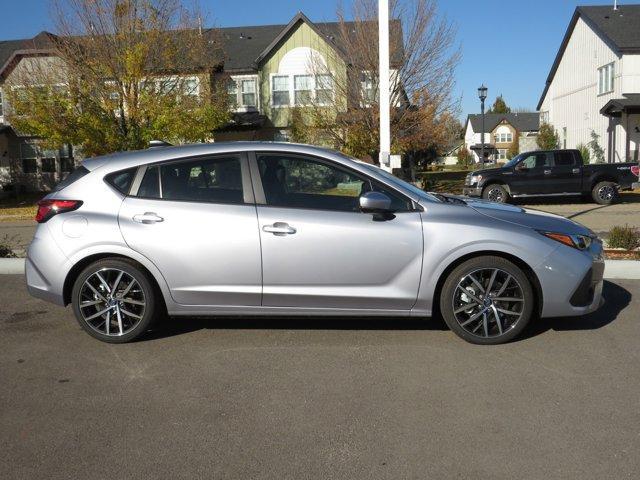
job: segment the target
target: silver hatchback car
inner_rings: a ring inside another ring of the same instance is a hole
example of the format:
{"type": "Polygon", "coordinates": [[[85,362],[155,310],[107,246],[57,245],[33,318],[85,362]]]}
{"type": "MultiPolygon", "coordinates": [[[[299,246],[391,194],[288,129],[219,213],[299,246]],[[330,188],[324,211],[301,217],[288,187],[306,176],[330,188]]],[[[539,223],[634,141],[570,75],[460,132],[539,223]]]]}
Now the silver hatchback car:
{"type": "Polygon", "coordinates": [[[452,330],[470,343],[499,344],[517,337],[532,318],[580,315],[596,310],[600,304],[604,266],[601,243],[586,227],[554,215],[460,197],[429,194],[373,166],[352,159],[331,150],[296,144],[241,142],[155,148],[88,159],[39,203],[37,232],[28,250],[26,277],[30,294],[60,305],[72,304],[79,323],[90,335],[107,342],[119,343],[133,340],[148,330],[153,321],[163,316],[242,315],[408,316],[427,317],[439,312],[452,330]]]}

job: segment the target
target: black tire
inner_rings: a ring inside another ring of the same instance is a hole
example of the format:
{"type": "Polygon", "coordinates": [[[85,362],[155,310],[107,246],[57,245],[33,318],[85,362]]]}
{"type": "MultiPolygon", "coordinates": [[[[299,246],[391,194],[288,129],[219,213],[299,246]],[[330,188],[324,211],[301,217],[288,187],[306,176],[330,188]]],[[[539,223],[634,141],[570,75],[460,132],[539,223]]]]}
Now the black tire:
{"type": "Polygon", "coordinates": [[[491,201],[498,203],[507,203],[510,198],[509,192],[507,190],[503,185],[499,184],[492,184],[487,186],[483,189],[482,196],[483,199],[491,201]]]}
{"type": "Polygon", "coordinates": [[[601,205],[609,205],[613,203],[617,200],[618,196],[618,190],[615,182],[603,181],[598,183],[593,187],[592,192],[592,199],[597,203],[601,205]]]}
{"type": "Polygon", "coordinates": [[[535,296],[529,278],[517,265],[501,257],[491,256],[483,256],[470,259],[457,266],[448,276],[441,291],[440,300],[440,311],[449,328],[461,338],[471,343],[485,345],[495,345],[509,342],[518,336],[530,321],[534,311],[535,296]],[[483,276],[483,272],[499,271],[493,278],[493,284],[490,289],[489,302],[492,306],[487,306],[486,294],[481,294],[479,287],[475,292],[467,286],[458,288],[471,273],[486,290],[490,283],[492,274],[483,276]],[[456,313],[464,303],[457,303],[459,297],[474,296],[484,303],[471,302],[478,306],[456,313]],[[523,300],[510,302],[491,299],[495,298],[509,298],[509,295],[523,300]],[[487,311],[486,321],[482,321],[485,317],[480,311],[487,311]],[[479,315],[478,320],[468,320],[479,315]],[[500,320],[499,326],[496,320],[496,314],[500,320]],[[473,333],[472,329],[479,329],[477,333],[473,333]],[[514,319],[514,313],[518,313],[518,317],[514,319]],[[503,296],[496,297],[496,292],[503,296]],[[500,291],[504,283],[505,288],[500,291]],[[508,315],[503,312],[509,311],[508,315]]]}
{"type": "Polygon", "coordinates": [[[107,343],[125,343],[135,340],[144,334],[157,319],[161,317],[164,310],[160,295],[147,273],[140,268],[136,262],[120,258],[107,258],[96,261],[85,268],[78,276],[74,284],[72,292],[72,302],[74,313],[81,327],[90,335],[97,339],[107,343]],[[114,299],[107,295],[106,287],[100,287],[98,272],[101,277],[118,275],[123,272],[122,278],[136,280],[133,282],[121,283],[114,294],[114,299]],[[112,309],[108,314],[100,315],[93,322],[87,319],[107,308],[109,304],[102,302],[102,298],[122,307],[129,315],[130,327],[126,331],[122,328],[127,326],[127,315],[118,311],[119,317],[111,317],[112,309]],[[133,283],[128,294],[133,297],[117,302],[118,293],[124,292],[129,283],[133,283]],[[112,328],[119,330],[111,334],[102,333],[99,324],[104,320],[104,329],[110,332],[112,328]],[[84,316],[80,304],[81,300],[85,303],[100,302],[96,305],[84,306],[84,316]],[[96,285],[92,291],[85,283],[89,278],[96,285]],[[123,302],[143,302],[144,305],[127,304],[123,302]],[[87,292],[93,296],[93,300],[87,296],[87,292]],[[110,327],[106,326],[108,321],[110,327]]]}

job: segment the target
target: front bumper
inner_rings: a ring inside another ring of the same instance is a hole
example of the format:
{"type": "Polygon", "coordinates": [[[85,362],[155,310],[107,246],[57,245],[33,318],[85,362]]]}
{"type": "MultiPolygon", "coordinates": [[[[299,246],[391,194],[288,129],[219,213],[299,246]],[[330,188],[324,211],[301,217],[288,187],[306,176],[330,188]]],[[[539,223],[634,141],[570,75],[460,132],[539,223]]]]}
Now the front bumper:
{"type": "Polygon", "coordinates": [[[542,317],[580,316],[593,312],[603,304],[602,296],[604,267],[604,262],[601,243],[595,243],[589,251],[580,251],[561,246],[545,259],[536,270],[542,288],[543,302],[542,317]]]}
{"type": "Polygon", "coordinates": [[[473,197],[481,197],[482,195],[482,189],[477,187],[464,187],[463,190],[463,195],[473,197]]]}

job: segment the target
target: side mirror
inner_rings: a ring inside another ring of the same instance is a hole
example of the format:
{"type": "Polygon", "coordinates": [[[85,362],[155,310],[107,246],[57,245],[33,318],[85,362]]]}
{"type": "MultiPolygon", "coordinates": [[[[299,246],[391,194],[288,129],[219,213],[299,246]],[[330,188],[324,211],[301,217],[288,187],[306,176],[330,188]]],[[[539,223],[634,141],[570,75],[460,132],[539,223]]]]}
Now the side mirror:
{"type": "Polygon", "coordinates": [[[359,203],[361,211],[365,213],[391,213],[391,200],[388,196],[381,192],[369,191],[359,197],[359,203]]]}

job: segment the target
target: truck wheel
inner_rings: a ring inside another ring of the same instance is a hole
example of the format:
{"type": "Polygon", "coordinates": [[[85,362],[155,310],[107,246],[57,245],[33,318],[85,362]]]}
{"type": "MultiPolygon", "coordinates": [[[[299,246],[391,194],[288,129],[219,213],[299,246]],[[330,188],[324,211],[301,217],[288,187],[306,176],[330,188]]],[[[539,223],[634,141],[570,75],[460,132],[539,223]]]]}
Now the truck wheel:
{"type": "Polygon", "coordinates": [[[497,184],[493,184],[484,188],[482,195],[483,199],[498,203],[507,203],[509,199],[509,194],[503,185],[497,184]]]}
{"type": "Polygon", "coordinates": [[[602,205],[608,205],[613,203],[617,199],[618,195],[618,191],[615,183],[607,181],[603,181],[598,183],[593,187],[592,192],[592,197],[595,202],[602,205]]]}

